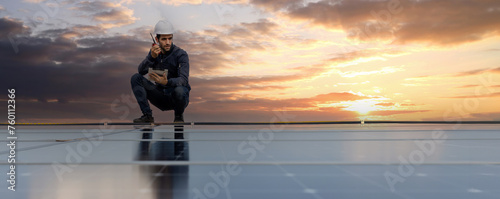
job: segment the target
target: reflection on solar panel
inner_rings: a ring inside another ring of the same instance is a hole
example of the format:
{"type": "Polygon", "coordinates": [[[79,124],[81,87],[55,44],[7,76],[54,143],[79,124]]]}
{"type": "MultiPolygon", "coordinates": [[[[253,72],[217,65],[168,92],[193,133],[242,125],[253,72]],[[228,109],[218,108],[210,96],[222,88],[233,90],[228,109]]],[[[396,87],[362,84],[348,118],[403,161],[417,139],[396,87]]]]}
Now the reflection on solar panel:
{"type": "MultiPolygon", "coordinates": [[[[185,123],[183,129],[175,129],[170,123],[137,130],[129,125],[110,124],[64,125],[17,125],[16,156],[16,192],[9,191],[7,180],[2,181],[1,198],[41,199],[68,198],[92,199],[99,198],[194,198],[198,199],[219,198],[325,198],[454,198],[498,198],[500,193],[500,134],[498,123],[385,123],[315,123],[255,123],[251,124],[235,123],[185,123]]],[[[10,150],[8,146],[7,130],[0,130],[5,137],[0,139],[0,164],[5,174],[11,164],[7,162],[10,150]]]]}

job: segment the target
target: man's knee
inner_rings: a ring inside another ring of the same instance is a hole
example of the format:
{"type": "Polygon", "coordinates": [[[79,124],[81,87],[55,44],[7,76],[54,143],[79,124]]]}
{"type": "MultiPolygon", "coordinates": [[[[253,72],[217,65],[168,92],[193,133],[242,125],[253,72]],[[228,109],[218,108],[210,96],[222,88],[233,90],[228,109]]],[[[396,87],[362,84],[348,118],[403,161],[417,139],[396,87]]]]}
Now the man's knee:
{"type": "Polygon", "coordinates": [[[131,85],[136,85],[141,83],[142,82],[142,78],[144,78],[143,76],[138,73],[137,73],[132,76],[130,82],[131,80],[131,85]]]}
{"type": "Polygon", "coordinates": [[[182,86],[179,86],[174,89],[175,97],[179,100],[186,100],[184,99],[188,98],[188,92],[189,92],[187,88],[182,86]]]}

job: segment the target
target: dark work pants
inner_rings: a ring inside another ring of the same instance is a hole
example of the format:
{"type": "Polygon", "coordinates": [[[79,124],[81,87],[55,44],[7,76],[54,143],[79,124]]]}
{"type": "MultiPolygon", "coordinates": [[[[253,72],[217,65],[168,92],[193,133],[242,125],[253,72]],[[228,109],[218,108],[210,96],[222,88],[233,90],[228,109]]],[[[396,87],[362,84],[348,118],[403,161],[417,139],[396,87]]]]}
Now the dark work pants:
{"type": "Polygon", "coordinates": [[[183,86],[171,87],[164,87],[157,85],[155,85],[140,74],[137,73],[132,76],[131,81],[131,86],[134,94],[138,103],[143,114],[148,114],[152,115],[152,111],[150,107],[149,102],[158,108],[163,111],[168,110],[173,110],[176,116],[182,114],[189,103],[189,89],[183,86]]]}

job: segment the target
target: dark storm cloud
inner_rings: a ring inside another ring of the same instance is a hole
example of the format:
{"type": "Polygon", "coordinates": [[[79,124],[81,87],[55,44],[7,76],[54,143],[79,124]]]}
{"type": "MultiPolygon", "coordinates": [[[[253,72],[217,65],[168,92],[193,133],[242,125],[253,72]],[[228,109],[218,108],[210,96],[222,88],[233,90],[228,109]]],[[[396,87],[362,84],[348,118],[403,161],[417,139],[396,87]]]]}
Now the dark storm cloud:
{"type": "Polygon", "coordinates": [[[454,0],[425,0],[421,1],[409,0],[323,0],[321,1],[298,5],[296,1],[251,1],[257,6],[283,13],[292,19],[307,20],[314,24],[333,29],[341,29],[348,33],[349,37],[356,39],[365,40],[389,39],[399,44],[410,43],[427,43],[439,45],[453,45],[476,41],[500,34],[500,1],[492,0],[483,0],[479,1],[469,0],[458,1],[454,0]]]}
{"type": "MultiPolygon", "coordinates": [[[[15,87],[23,91],[24,95],[20,96],[20,99],[39,99],[43,101],[50,99],[64,99],[61,101],[69,101],[79,99],[104,99],[127,91],[128,79],[136,70],[138,64],[145,56],[148,48],[140,48],[140,46],[147,46],[147,44],[127,36],[116,36],[105,38],[93,38],[68,39],[64,37],[76,29],[92,29],[89,27],[77,26],[73,29],[61,29],[45,31],[37,35],[21,40],[18,46],[19,52],[15,52],[10,42],[4,38],[0,42],[0,50],[3,56],[0,58],[1,66],[2,89],[15,87]],[[77,46],[84,44],[84,48],[77,46]]],[[[11,22],[4,20],[0,20],[0,26],[11,22]]],[[[22,27],[22,23],[17,21],[17,27],[22,27]]]]}
{"type": "Polygon", "coordinates": [[[15,19],[12,19],[4,17],[2,18],[0,18],[0,37],[3,38],[12,37],[16,35],[17,34],[25,33],[29,31],[29,28],[23,26],[22,22],[15,19]]]}
{"type": "MultiPolygon", "coordinates": [[[[150,43],[137,40],[132,36],[121,35],[115,36],[105,36],[103,30],[99,27],[76,25],[65,29],[50,29],[31,36],[14,37],[18,49],[17,54],[8,38],[4,37],[0,38],[0,48],[1,58],[0,77],[2,81],[0,89],[5,90],[9,88],[16,88],[16,98],[18,102],[19,118],[27,122],[57,120],[73,120],[82,121],[82,119],[97,120],[104,118],[117,119],[117,114],[110,106],[116,100],[121,100],[125,97],[131,97],[130,84],[130,77],[137,72],[137,66],[146,56],[150,43]]],[[[17,20],[15,24],[3,17],[0,21],[0,26],[7,27],[23,27],[23,23],[17,20]]],[[[20,28],[11,28],[11,32],[20,28]]],[[[135,98],[130,100],[135,102],[135,98]]]]}
{"type": "Polygon", "coordinates": [[[104,28],[108,28],[127,25],[134,23],[136,19],[133,15],[133,10],[127,8],[118,3],[116,4],[111,2],[95,1],[84,1],[76,3],[72,9],[81,13],[80,15],[83,17],[89,17],[93,20],[100,23],[100,26],[104,28]]]}

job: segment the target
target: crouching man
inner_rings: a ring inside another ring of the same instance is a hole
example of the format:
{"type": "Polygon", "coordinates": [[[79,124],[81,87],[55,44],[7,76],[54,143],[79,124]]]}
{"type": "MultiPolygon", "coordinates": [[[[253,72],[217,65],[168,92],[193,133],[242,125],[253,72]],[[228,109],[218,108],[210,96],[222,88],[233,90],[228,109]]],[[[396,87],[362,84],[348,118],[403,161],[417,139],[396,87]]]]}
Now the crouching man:
{"type": "Polygon", "coordinates": [[[140,64],[138,68],[138,73],[134,74],[131,79],[131,83],[132,89],[143,115],[139,118],[133,120],[134,123],[154,123],[154,117],[149,102],[158,108],[163,111],[170,110],[174,110],[175,117],[174,122],[184,122],[183,115],[185,109],[189,103],[189,95],[191,88],[189,84],[189,63],[188,54],[182,49],[173,44],[174,29],[171,23],[161,19],[156,25],[154,29],[158,45],[153,45],[145,59],[140,64]],[[168,69],[168,74],[159,75],[153,72],[148,74],[149,67],[156,70],[168,69]]]}

